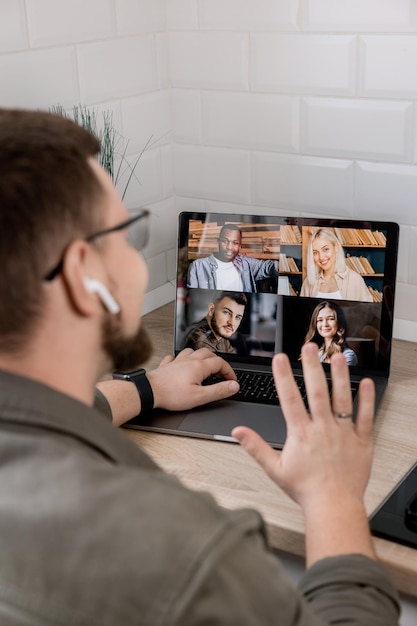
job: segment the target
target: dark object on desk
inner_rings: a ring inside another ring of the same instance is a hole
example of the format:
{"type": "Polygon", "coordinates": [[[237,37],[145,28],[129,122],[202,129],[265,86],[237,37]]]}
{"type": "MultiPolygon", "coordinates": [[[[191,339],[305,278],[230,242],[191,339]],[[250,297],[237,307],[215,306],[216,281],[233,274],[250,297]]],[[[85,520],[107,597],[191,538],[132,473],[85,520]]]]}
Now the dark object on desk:
{"type": "Polygon", "coordinates": [[[414,493],[412,497],[408,503],[405,509],[404,521],[407,528],[413,532],[417,532],[417,493],[414,493]]]}
{"type": "Polygon", "coordinates": [[[395,488],[371,518],[370,523],[372,534],[410,547],[417,548],[417,463],[395,488]]]}

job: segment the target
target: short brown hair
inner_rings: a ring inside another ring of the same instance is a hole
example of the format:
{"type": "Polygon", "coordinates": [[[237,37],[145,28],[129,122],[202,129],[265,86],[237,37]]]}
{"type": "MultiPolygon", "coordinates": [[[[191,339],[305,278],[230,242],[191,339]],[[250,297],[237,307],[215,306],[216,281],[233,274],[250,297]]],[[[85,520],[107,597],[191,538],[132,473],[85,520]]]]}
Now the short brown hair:
{"type": "Polygon", "coordinates": [[[104,189],[86,159],[99,153],[100,145],[97,138],[73,122],[60,116],[38,111],[10,110],[0,109],[0,231],[2,240],[0,247],[0,350],[17,350],[33,328],[42,311],[43,293],[42,286],[43,278],[52,265],[58,262],[66,246],[77,237],[84,238],[102,225],[102,219],[98,207],[104,189]]]}
{"type": "Polygon", "coordinates": [[[212,301],[216,305],[220,303],[224,298],[228,298],[234,301],[239,305],[242,305],[246,307],[247,303],[247,299],[246,295],[242,292],[222,291],[215,296],[212,301]]]}

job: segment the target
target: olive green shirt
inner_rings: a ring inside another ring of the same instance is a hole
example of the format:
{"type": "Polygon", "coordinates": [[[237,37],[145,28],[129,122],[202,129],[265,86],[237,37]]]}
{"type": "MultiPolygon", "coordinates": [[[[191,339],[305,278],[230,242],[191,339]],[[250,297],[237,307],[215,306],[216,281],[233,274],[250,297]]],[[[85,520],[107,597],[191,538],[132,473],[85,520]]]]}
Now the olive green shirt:
{"type": "Polygon", "coordinates": [[[150,458],[111,424],[109,406],[99,393],[97,403],[107,415],[33,381],[0,372],[0,622],[2,626],[138,626],[202,626],[215,625],[254,626],[317,626],[330,623],[390,626],[398,623],[397,593],[380,565],[358,554],[325,559],[306,572],[297,591],[292,585],[269,549],[261,516],[252,510],[229,511],[219,507],[209,495],[188,490],[177,479],[163,472],[150,458]]]}

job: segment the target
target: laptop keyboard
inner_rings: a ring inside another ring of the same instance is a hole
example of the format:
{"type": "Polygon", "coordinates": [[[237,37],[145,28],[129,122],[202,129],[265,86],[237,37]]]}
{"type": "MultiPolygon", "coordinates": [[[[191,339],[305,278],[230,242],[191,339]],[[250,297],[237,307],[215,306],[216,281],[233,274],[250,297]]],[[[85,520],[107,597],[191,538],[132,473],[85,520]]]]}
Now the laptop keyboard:
{"type": "Polygon", "coordinates": [[[239,393],[232,397],[238,400],[268,404],[279,404],[279,401],[274,382],[273,376],[270,374],[265,373],[265,374],[250,372],[242,370],[235,370],[240,387],[239,393]]]}
{"type": "MultiPolygon", "coordinates": [[[[252,372],[244,370],[234,370],[236,374],[240,387],[239,392],[230,398],[242,401],[276,405],[280,404],[274,382],[273,375],[269,373],[252,372]]],[[[307,397],[303,376],[295,376],[295,380],[297,384],[307,409],[308,407],[307,397]]],[[[219,381],[217,377],[213,376],[206,380],[203,384],[212,384],[219,381]]],[[[352,400],[356,395],[358,386],[352,383],[352,400]]],[[[328,388],[331,396],[331,380],[327,378],[328,388]]]]}

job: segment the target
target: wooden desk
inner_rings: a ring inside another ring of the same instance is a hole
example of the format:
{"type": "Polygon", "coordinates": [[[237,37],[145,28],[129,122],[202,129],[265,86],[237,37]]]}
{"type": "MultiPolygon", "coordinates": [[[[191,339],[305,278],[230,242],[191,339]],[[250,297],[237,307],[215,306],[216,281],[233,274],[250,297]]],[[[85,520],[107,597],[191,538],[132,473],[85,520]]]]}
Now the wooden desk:
{"type": "MultiPolygon", "coordinates": [[[[127,435],[145,450],[166,471],[175,475],[191,489],[210,491],[220,505],[230,508],[250,507],[259,510],[267,522],[271,543],[274,547],[296,555],[304,556],[304,532],[303,519],[300,508],[267,478],[259,467],[243,450],[239,445],[214,441],[136,431],[126,429],[127,435]]],[[[374,430],[375,452],[373,467],[365,501],[368,514],[372,513],[379,504],[417,459],[417,411],[416,407],[417,343],[394,340],[392,372],[389,385],[379,410],[374,430]]],[[[398,589],[417,598],[417,551],[376,537],[375,544],[379,558],[390,572],[398,589]]],[[[155,350],[154,355],[147,365],[148,369],[156,366],[164,355],[173,351],[173,305],[169,304],[145,316],[145,324],[154,340],[155,350]]]]}

